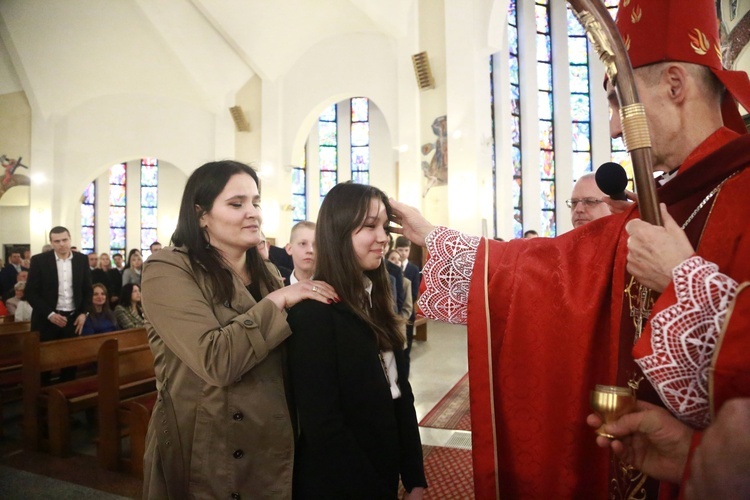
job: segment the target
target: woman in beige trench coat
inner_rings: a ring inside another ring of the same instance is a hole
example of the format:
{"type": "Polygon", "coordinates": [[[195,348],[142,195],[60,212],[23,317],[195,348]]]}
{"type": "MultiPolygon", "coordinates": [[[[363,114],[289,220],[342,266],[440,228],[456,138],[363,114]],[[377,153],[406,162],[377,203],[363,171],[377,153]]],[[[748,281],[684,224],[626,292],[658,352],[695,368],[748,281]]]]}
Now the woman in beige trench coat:
{"type": "Polygon", "coordinates": [[[182,199],[177,227],[172,239],[174,245],[151,256],[143,269],[142,290],[150,347],[154,354],[158,395],[147,434],[144,477],[144,498],[291,498],[294,439],[285,390],[283,342],[291,333],[286,321],[286,309],[306,298],[327,302],[339,299],[332,288],[321,281],[306,281],[282,289],[276,268],[263,262],[255,248],[260,241],[261,209],[257,174],[249,167],[238,162],[223,161],[205,164],[190,175],[182,199]]]}

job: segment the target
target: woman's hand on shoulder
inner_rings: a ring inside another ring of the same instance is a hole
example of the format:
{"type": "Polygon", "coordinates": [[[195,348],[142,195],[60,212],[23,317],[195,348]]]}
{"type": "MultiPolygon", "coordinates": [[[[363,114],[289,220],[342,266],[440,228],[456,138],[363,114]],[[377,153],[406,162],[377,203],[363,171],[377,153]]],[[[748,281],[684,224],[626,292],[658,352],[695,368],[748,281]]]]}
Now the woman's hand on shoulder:
{"type": "Polygon", "coordinates": [[[266,297],[274,302],[280,310],[291,307],[304,300],[311,299],[324,303],[340,302],[340,299],[334,289],[330,285],[325,282],[316,280],[299,281],[292,285],[282,288],[271,293],[266,297]]]}

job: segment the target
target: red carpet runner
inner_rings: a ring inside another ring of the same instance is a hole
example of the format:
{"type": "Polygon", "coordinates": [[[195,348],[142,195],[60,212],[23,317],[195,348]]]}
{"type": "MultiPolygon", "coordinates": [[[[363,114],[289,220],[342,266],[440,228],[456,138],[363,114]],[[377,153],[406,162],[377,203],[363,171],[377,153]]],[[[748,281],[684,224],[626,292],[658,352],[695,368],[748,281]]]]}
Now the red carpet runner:
{"type": "Polygon", "coordinates": [[[469,379],[467,373],[420,422],[419,425],[423,427],[427,427],[471,431],[469,392],[469,379]]]}

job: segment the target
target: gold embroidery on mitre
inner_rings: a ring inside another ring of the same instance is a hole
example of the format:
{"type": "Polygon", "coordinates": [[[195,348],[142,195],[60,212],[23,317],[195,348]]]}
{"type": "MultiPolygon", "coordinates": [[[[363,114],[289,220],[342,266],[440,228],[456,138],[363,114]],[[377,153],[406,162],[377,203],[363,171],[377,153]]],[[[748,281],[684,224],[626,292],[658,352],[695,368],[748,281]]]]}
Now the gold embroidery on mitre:
{"type": "Polygon", "coordinates": [[[714,46],[715,51],[717,54],[720,64],[723,64],[723,56],[722,51],[718,43],[715,43],[714,46]]]}
{"type": "Polygon", "coordinates": [[[631,39],[629,34],[626,34],[625,38],[623,42],[625,47],[627,51],[629,51],[631,43],[631,39]]]}
{"type": "Polygon", "coordinates": [[[623,7],[627,7],[630,3],[631,0],[624,0],[623,5],[623,7]]]}
{"type": "Polygon", "coordinates": [[[636,5],[633,10],[631,14],[631,20],[633,24],[637,23],[641,20],[642,16],[642,10],[640,6],[636,5]]]}
{"type": "Polygon", "coordinates": [[[711,46],[710,42],[705,34],[701,32],[698,28],[694,28],[688,35],[691,42],[690,45],[693,50],[699,55],[706,55],[711,46]]]}

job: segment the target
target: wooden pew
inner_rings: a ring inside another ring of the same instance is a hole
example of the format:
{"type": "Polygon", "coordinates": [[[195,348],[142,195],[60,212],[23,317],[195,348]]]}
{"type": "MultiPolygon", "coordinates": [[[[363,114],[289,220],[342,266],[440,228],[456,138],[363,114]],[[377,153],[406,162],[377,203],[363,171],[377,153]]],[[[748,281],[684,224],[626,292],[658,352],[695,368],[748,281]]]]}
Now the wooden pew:
{"type": "Polygon", "coordinates": [[[15,321],[15,316],[11,314],[7,315],[0,315],[0,324],[7,323],[11,323],[15,321]]]}
{"type": "Polygon", "coordinates": [[[22,365],[22,354],[24,338],[31,332],[16,332],[12,333],[0,333],[0,437],[3,436],[3,407],[5,403],[16,401],[21,399],[22,365]]]}
{"type": "Polygon", "coordinates": [[[154,359],[148,344],[118,350],[118,343],[116,339],[109,339],[100,347],[98,361],[98,375],[99,397],[98,414],[99,435],[98,456],[100,464],[108,470],[130,469],[131,473],[139,478],[143,476],[143,457],[145,453],[145,441],[148,424],[156,397],[154,359]],[[126,458],[122,457],[121,439],[130,435],[130,456],[126,458]],[[133,394],[141,390],[141,394],[133,394]]]}
{"type": "Polygon", "coordinates": [[[42,444],[46,444],[41,437],[41,425],[46,414],[50,451],[57,456],[67,456],[70,452],[70,417],[72,413],[96,407],[98,399],[97,377],[94,375],[45,387],[41,387],[41,373],[96,362],[98,357],[99,348],[106,340],[117,338],[121,347],[147,344],[147,335],[144,327],[101,334],[47,342],[40,342],[38,332],[33,332],[26,337],[24,342],[22,371],[23,377],[24,439],[25,449],[38,450],[42,444]]]}
{"type": "Polygon", "coordinates": [[[30,332],[31,328],[30,321],[25,321],[21,322],[16,322],[0,323],[0,334],[5,333],[30,332]]]}

